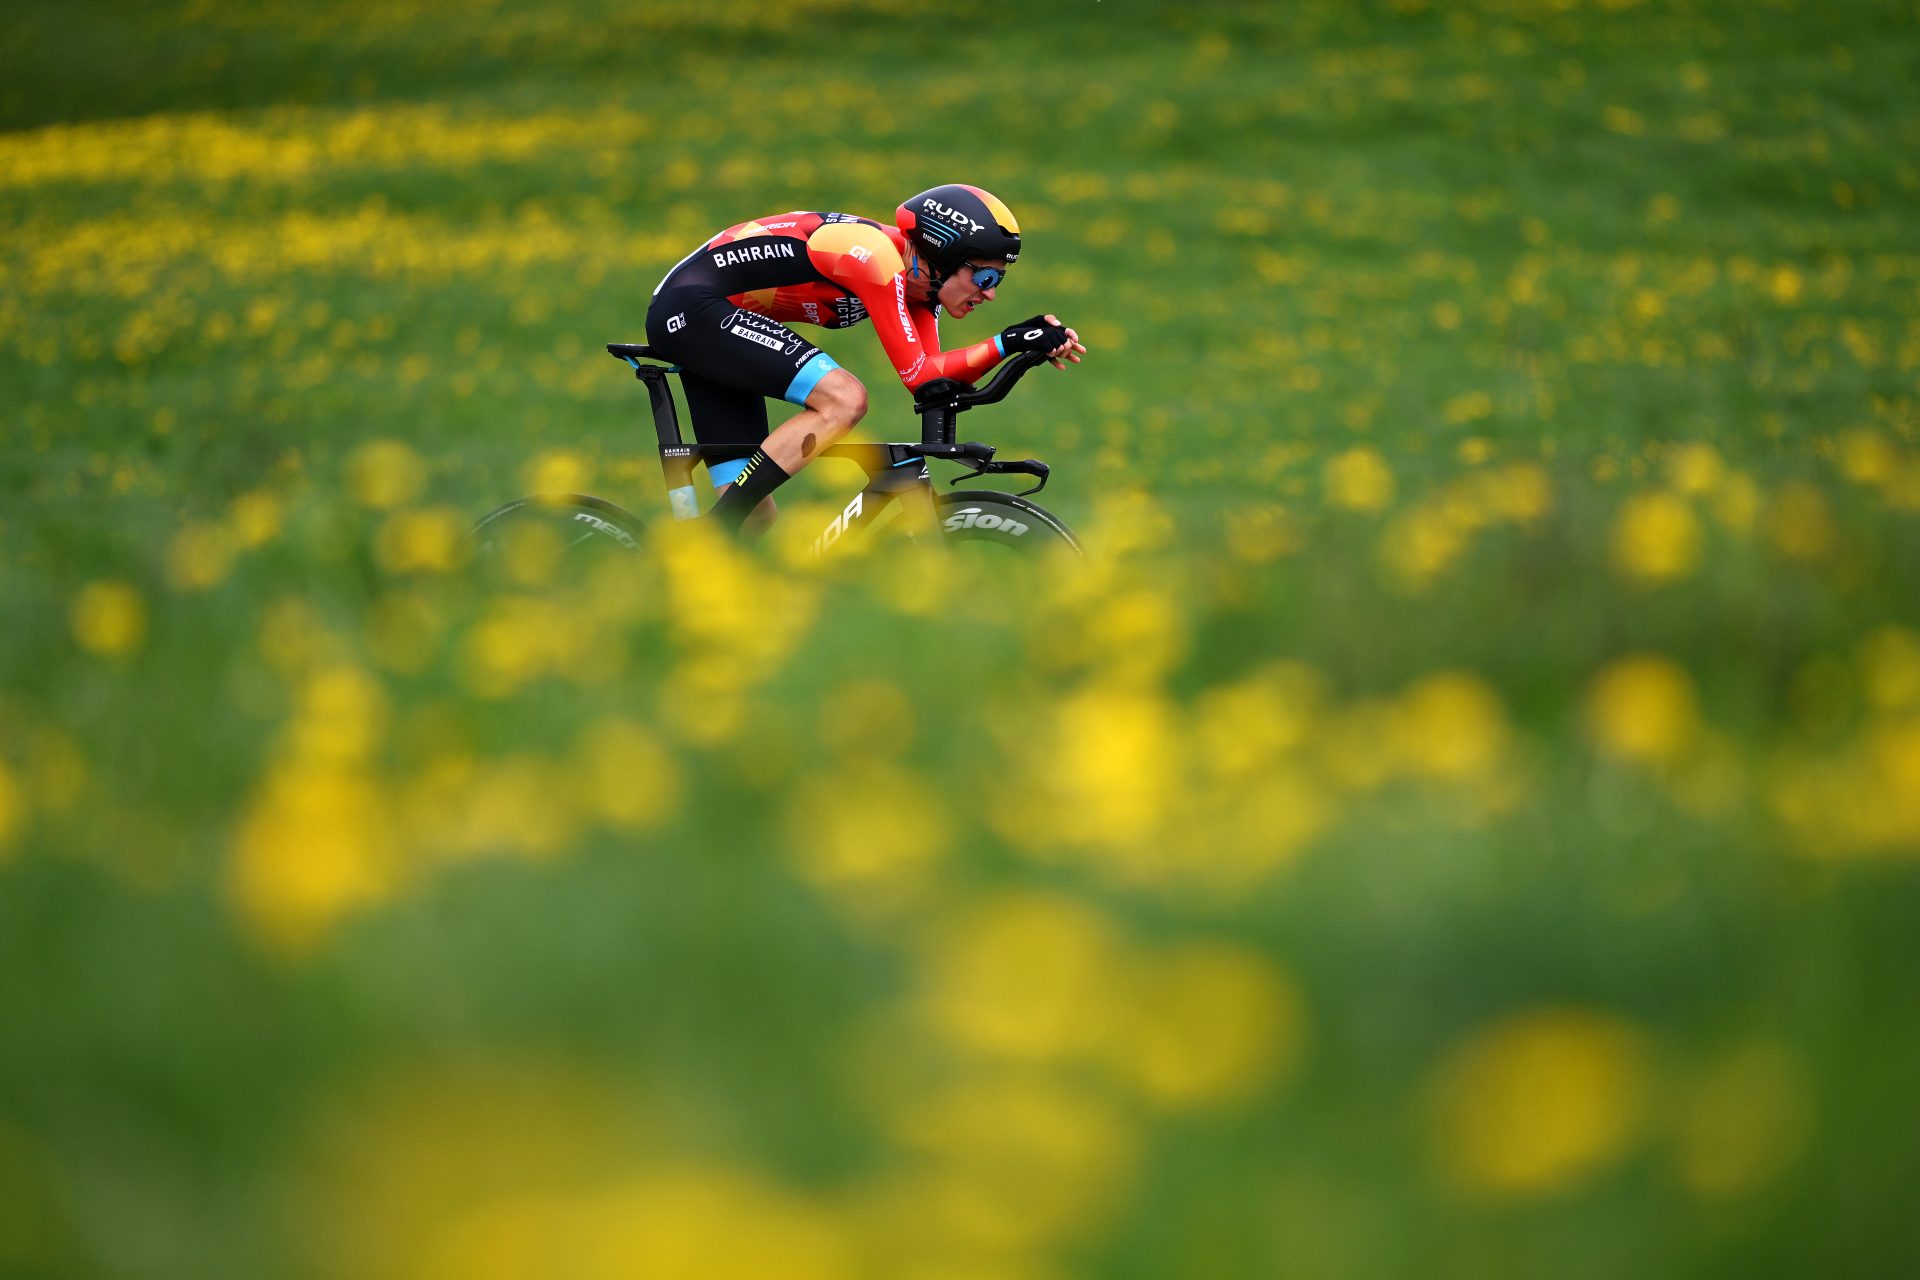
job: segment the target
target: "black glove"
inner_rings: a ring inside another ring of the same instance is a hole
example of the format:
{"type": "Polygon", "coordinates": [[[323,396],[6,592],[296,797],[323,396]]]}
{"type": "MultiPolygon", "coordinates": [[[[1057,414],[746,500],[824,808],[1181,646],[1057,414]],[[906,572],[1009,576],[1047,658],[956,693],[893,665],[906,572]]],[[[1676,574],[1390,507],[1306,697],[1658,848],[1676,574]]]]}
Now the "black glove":
{"type": "Polygon", "coordinates": [[[1056,350],[1067,341],[1066,328],[1048,322],[1044,315],[1006,327],[999,336],[1003,353],[1008,356],[1026,352],[1046,353],[1056,350]]]}

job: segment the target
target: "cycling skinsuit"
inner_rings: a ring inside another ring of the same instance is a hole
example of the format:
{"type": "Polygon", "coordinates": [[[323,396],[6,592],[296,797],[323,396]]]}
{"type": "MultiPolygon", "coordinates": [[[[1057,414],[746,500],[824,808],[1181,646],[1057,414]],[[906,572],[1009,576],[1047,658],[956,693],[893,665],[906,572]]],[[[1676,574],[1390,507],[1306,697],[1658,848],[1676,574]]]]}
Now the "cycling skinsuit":
{"type": "MultiPolygon", "coordinates": [[[[765,399],[776,398],[803,406],[812,390],[838,363],[785,325],[799,322],[837,330],[871,318],[883,347],[908,389],[942,377],[971,383],[1003,357],[997,337],[951,352],[940,351],[935,308],[909,299],[906,287],[907,238],[895,228],[844,213],[788,212],[729,227],[675,266],[656,289],[647,319],[648,345],[679,365],[696,439],[709,444],[755,444],[768,434],[765,399]]],[[[743,462],[709,467],[715,486],[732,482],[743,462]]]]}

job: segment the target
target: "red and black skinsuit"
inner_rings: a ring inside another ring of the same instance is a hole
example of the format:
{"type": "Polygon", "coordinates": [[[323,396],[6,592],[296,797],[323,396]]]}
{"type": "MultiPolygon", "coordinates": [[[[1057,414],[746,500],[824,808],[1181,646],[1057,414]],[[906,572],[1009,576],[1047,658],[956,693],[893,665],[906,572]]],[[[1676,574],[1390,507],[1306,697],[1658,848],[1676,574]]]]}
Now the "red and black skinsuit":
{"type": "MultiPolygon", "coordinates": [[[[767,435],[765,400],[772,397],[803,406],[815,385],[838,363],[786,326],[792,323],[841,329],[871,318],[882,346],[907,389],[944,377],[971,383],[1003,358],[997,337],[949,352],[940,351],[935,305],[911,299],[907,290],[907,259],[915,252],[897,228],[844,213],[788,212],[730,226],[675,266],[656,289],[647,320],[648,344],[680,366],[695,435],[702,443],[756,443],[767,435]]],[[[716,470],[715,484],[727,482],[716,470]]]]}

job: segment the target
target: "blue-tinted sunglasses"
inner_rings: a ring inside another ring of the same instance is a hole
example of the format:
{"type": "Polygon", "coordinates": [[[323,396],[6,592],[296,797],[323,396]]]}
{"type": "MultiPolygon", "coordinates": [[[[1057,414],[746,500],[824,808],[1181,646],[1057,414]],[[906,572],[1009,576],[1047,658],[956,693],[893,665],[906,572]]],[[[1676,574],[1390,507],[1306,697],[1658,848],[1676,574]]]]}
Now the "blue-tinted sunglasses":
{"type": "Polygon", "coordinates": [[[982,291],[994,289],[1004,281],[1006,271],[1004,267],[968,264],[971,271],[974,286],[982,291]]]}

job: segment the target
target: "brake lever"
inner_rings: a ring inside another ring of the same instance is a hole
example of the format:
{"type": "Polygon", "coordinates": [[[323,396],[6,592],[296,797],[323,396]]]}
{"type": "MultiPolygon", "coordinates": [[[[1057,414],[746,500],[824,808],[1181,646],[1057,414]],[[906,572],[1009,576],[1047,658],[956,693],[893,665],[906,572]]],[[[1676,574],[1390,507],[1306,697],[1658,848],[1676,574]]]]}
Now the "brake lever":
{"type": "Polygon", "coordinates": [[[1039,481],[1033,488],[1020,492],[1014,496],[1028,496],[1044,489],[1050,477],[1050,466],[1039,459],[1029,459],[1005,461],[990,460],[982,463],[975,469],[953,478],[948,483],[955,485],[983,474],[1004,474],[1013,473],[1031,475],[1039,481]]]}

